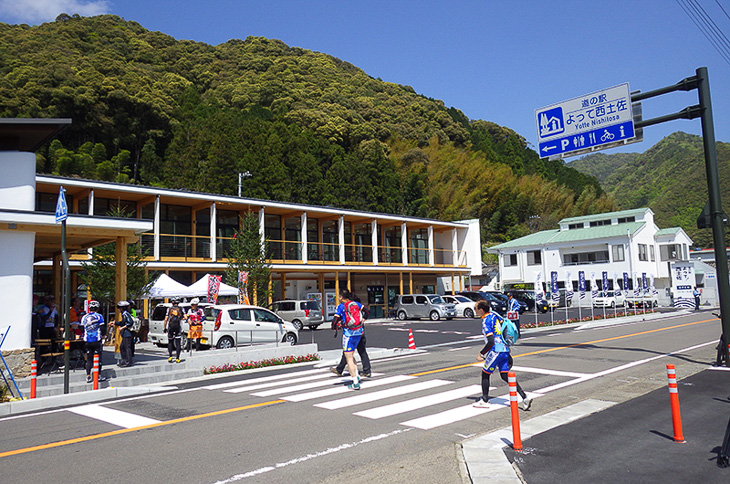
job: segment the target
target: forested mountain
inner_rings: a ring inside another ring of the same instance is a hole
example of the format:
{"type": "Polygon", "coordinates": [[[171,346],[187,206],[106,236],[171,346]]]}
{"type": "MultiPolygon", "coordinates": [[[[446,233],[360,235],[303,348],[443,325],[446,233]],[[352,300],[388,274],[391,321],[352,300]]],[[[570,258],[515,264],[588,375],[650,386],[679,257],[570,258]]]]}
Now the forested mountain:
{"type": "Polygon", "coordinates": [[[588,175],[595,176],[603,186],[609,177],[618,169],[626,165],[631,164],[639,153],[613,153],[597,152],[570,162],[569,166],[588,175]]]}
{"type": "MultiPolygon", "coordinates": [[[[609,173],[602,182],[605,191],[611,195],[620,209],[628,209],[649,206],[655,213],[655,221],[660,228],[679,226],[683,228],[693,240],[696,246],[704,248],[713,246],[711,229],[696,229],[696,221],[708,199],[708,194],[702,137],[681,132],[676,132],[662,140],[644,153],[629,156],[625,154],[591,155],[570,164],[588,173],[598,174],[604,169],[594,164],[606,164],[612,167],[609,173]]],[[[716,142],[722,198],[726,213],[730,213],[727,208],[730,204],[730,143],[716,142]]],[[[726,243],[730,242],[730,237],[726,237],[726,243]]]]}
{"type": "Polygon", "coordinates": [[[213,46],[149,31],[137,23],[109,15],[87,18],[62,14],[56,21],[36,26],[0,24],[0,117],[71,117],[74,125],[38,154],[38,172],[229,194],[237,193],[237,173],[249,171],[253,176],[244,182],[243,196],[448,219],[482,218],[483,241],[500,241],[526,234],[529,217],[538,216],[534,229],[553,227],[560,218],[614,209],[595,178],[583,174],[559,161],[543,161],[514,131],[485,120],[470,120],[458,109],[445,107],[443,102],[417,94],[411,87],[382,81],[337,58],[260,37],[250,37],[213,46]]]}

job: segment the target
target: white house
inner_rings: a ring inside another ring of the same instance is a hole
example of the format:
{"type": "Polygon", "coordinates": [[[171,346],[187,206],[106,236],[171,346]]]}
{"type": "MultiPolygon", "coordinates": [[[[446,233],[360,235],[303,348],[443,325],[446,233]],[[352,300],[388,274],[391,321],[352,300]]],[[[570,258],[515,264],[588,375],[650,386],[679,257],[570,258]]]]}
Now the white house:
{"type": "Polygon", "coordinates": [[[487,251],[499,255],[499,267],[502,286],[507,287],[523,283],[534,284],[538,273],[541,283],[549,282],[552,271],[558,272],[559,288],[566,288],[566,281],[571,281],[574,292],[578,290],[578,271],[584,271],[588,291],[595,287],[602,289],[602,273],[607,271],[610,290],[617,283],[623,287],[624,272],[629,276],[631,290],[635,287],[637,276],[640,280],[643,274],[649,280],[653,278],[660,304],[668,304],[670,300],[670,267],[672,262],[689,260],[689,251],[692,241],[680,227],[660,229],[654,224],[654,212],[648,208],[638,209],[568,218],[560,220],[558,229],[542,231],[492,247],[487,251]]]}

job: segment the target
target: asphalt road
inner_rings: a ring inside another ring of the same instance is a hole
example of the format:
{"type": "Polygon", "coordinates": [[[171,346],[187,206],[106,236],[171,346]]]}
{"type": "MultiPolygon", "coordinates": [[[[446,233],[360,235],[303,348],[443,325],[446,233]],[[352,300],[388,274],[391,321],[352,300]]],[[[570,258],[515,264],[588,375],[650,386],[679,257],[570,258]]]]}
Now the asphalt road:
{"type": "MultiPolygon", "coordinates": [[[[311,364],[230,374],[181,384],[170,392],[0,419],[0,466],[3,482],[90,482],[101,478],[122,482],[196,483],[205,482],[385,482],[463,482],[456,449],[462,439],[509,426],[509,410],[501,407],[477,411],[469,405],[479,394],[479,370],[474,358],[482,343],[477,319],[436,322],[371,324],[367,333],[370,346],[405,347],[410,326],[423,353],[373,361],[373,379],[364,381],[360,393],[345,389],[346,382],[311,364]]],[[[698,372],[712,360],[720,322],[706,312],[672,318],[593,328],[558,328],[525,334],[513,353],[519,381],[528,393],[536,392],[532,410],[520,414],[524,420],[588,398],[623,402],[666,385],[665,363],[675,363],[678,377],[698,372]]],[[[500,379],[492,378],[492,396],[505,397],[508,389],[500,379]]],[[[312,332],[332,339],[329,329],[312,332]]]]}

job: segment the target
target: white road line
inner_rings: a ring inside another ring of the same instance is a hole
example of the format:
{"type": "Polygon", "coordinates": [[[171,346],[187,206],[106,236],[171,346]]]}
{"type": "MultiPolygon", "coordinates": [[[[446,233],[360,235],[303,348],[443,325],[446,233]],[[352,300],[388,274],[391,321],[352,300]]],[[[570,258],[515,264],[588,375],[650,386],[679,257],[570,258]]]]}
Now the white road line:
{"type": "Polygon", "coordinates": [[[458,399],[464,398],[471,395],[481,395],[481,385],[471,385],[469,386],[449,391],[383,406],[355,413],[356,415],[372,419],[378,419],[442,403],[458,399]]]}
{"type": "Polygon", "coordinates": [[[241,386],[223,391],[227,393],[238,393],[269,388],[297,383],[305,382],[314,380],[329,379],[334,375],[329,372],[295,378],[287,379],[281,379],[276,381],[251,385],[241,386]]]}
{"type": "MultiPolygon", "coordinates": [[[[346,393],[351,393],[354,391],[349,389],[344,385],[338,387],[288,396],[281,397],[281,399],[288,401],[297,402],[346,393]]],[[[372,380],[366,380],[361,383],[362,390],[366,391],[372,388],[417,378],[409,375],[396,375],[396,376],[380,379],[372,380]]]]}
{"type": "Polygon", "coordinates": [[[399,429],[394,431],[365,438],[357,442],[347,443],[318,452],[284,462],[278,463],[272,466],[263,467],[249,472],[235,475],[227,479],[215,482],[215,484],[227,484],[250,477],[253,477],[268,472],[294,464],[296,464],[351,448],[364,444],[377,441],[412,430],[410,429],[399,429]]]}
{"type": "MultiPolygon", "coordinates": [[[[296,392],[324,386],[341,386],[353,380],[348,376],[348,377],[328,379],[327,380],[301,384],[288,387],[274,389],[260,392],[252,393],[252,395],[262,397],[268,397],[273,395],[277,395],[296,392]]],[[[233,390],[227,390],[227,392],[237,392],[237,388],[233,390]]]]}
{"type": "Polygon", "coordinates": [[[446,351],[457,351],[467,349],[473,349],[473,346],[467,346],[465,347],[453,348],[446,351]]]}
{"type": "Polygon", "coordinates": [[[316,369],[314,370],[310,370],[292,373],[249,379],[244,379],[231,382],[217,384],[200,387],[201,389],[215,390],[262,382],[291,378],[293,376],[298,376],[315,374],[320,373],[326,374],[328,370],[322,369],[316,369]]]}
{"type": "Polygon", "coordinates": [[[523,372],[540,374],[556,376],[561,376],[577,378],[588,376],[591,374],[572,372],[567,372],[556,370],[528,367],[517,366],[513,366],[511,370],[518,372],[523,372]]]}
{"type": "Polygon", "coordinates": [[[453,383],[453,382],[437,379],[433,379],[399,387],[368,393],[317,404],[314,406],[331,410],[367,403],[392,397],[416,392],[434,388],[453,383]]]}
{"type": "Polygon", "coordinates": [[[160,421],[142,416],[105,407],[98,405],[83,405],[85,406],[76,407],[68,409],[70,412],[102,421],[124,428],[134,428],[159,423],[160,421]]]}

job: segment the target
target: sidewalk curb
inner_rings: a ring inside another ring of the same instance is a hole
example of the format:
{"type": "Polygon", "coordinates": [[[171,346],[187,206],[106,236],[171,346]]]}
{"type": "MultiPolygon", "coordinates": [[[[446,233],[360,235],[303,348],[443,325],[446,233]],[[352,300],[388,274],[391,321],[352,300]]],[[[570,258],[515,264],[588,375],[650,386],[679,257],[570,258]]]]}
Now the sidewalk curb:
{"type": "MultiPolygon", "coordinates": [[[[507,484],[522,484],[517,472],[509,461],[503,449],[511,445],[512,441],[512,427],[506,427],[499,430],[463,441],[461,445],[464,460],[466,464],[471,482],[478,484],[507,484]]],[[[583,401],[525,421],[521,423],[521,437],[523,441],[535,435],[603,410],[617,404],[613,402],[592,399],[588,399],[583,401]]]]}

